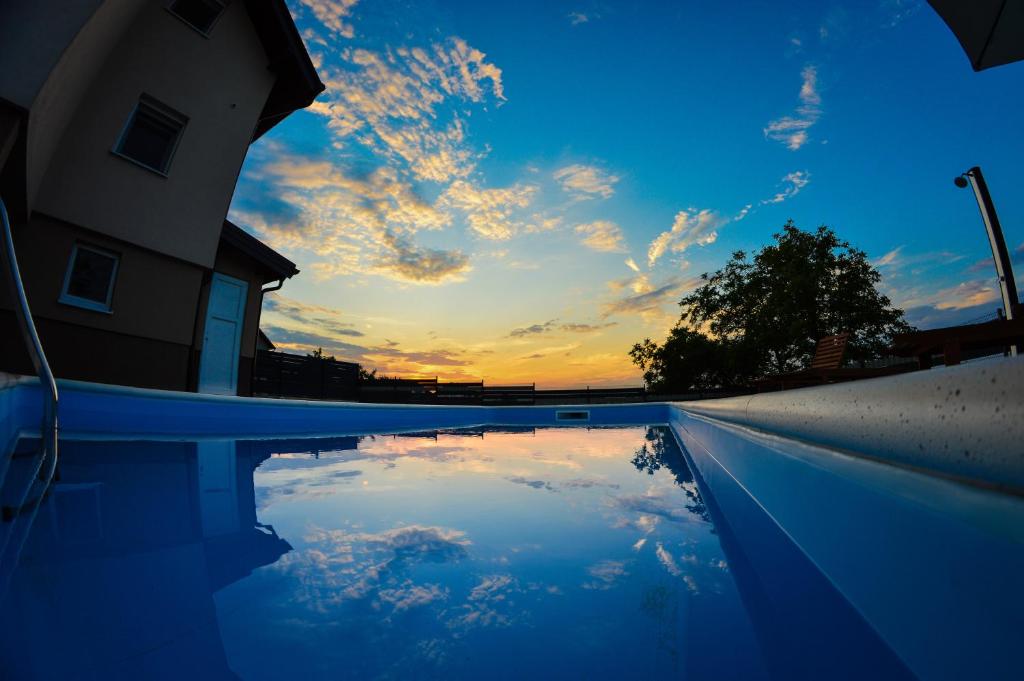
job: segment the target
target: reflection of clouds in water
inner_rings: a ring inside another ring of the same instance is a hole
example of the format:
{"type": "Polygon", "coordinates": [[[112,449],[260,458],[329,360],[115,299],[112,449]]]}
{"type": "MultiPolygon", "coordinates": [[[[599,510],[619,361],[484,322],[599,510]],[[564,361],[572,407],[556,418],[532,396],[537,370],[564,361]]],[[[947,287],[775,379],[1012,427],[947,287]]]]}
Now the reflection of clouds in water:
{"type": "Polygon", "coordinates": [[[586,589],[595,590],[607,590],[613,588],[619,578],[629,574],[625,568],[625,561],[606,560],[602,560],[587,568],[587,572],[593,579],[588,582],[584,582],[581,586],[586,589]]]}
{"type": "Polygon", "coordinates": [[[522,591],[516,579],[508,574],[499,574],[484,577],[470,592],[465,603],[452,611],[446,625],[458,635],[474,628],[501,627],[511,626],[514,619],[511,610],[515,603],[509,597],[522,591]]]}
{"type": "Polygon", "coordinates": [[[699,516],[693,514],[676,494],[672,494],[676,490],[670,490],[668,495],[663,491],[648,490],[644,495],[626,495],[619,497],[613,497],[610,501],[612,505],[625,511],[642,514],[641,515],[661,517],[674,522],[684,522],[698,520],[699,516]]]}
{"type": "Polygon", "coordinates": [[[671,553],[666,550],[661,542],[658,542],[656,546],[656,555],[661,563],[672,576],[680,576],[682,572],[671,553]]]}
{"type": "Polygon", "coordinates": [[[447,600],[449,593],[447,588],[442,589],[438,584],[417,585],[407,580],[399,587],[379,590],[377,596],[381,602],[391,604],[396,614],[412,608],[430,604],[430,603],[442,600],[447,600]]]}
{"type": "MultiPolygon", "coordinates": [[[[656,548],[656,554],[660,562],[669,574],[676,578],[681,576],[689,592],[695,594],[699,593],[696,581],[692,575],[688,574],[684,574],[682,570],[673,555],[665,548],[661,542],[658,542],[656,548]]],[[[693,565],[697,565],[699,561],[695,555],[687,554],[680,559],[685,563],[693,565]]]]}
{"type": "Polygon", "coordinates": [[[311,547],[287,554],[275,566],[297,578],[296,600],[307,605],[315,611],[323,613],[346,602],[374,597],[393,606],[395,612],[446,598],[447,594],[434,585],[424,585],[417,587],[407,580],[399,582],[399,576],[403,570],[416,563],[458,561],[467,555],[466,548],[470,543],[464,532],[445,528],[412,525],[373,533],[354,532],[313,528],[305,538],[311,547]]]}
{"type": "MultiPolygon", "coordinates": [[[[642,429],[624,429],[590,430],[584,438],[576,429],[538,429],[529,438],[520,434],[486,433],[484,438],[441,433],[431,437],[368,436],[360,440],[357,446],[318,450],[315,457],[312,452],[275,453],[261,464],[257,473],[257,508],[262,510],[274,503],[289,500],[320,497],[341,490],[348,480],[358,474],[346,469],[363,462],[379,463],[382,468],[394,468],[403,461],[414,461],[432,464],[431,474],[444,475],[471,473],[506,475],[508,481],[550,491],[598,488],[618,489],[619,485],[595,476],[559,480],[562,474],[580,471],[588,459],[613,459],[631,451],[642,429]]],[[[288,446],[301,447],[303,441],[288,442],[288,446]]],[[[319,446],[316,440],[310,440],[309,447],[319,446]]]]}
{"type": "Polygon", "coordinates": [[[568,490],[599,488],[617,489],[621,488],[619,484],[609,483],[601,479],[595,478],[577,478],[561,481],[548,481],[541,479],[531,479],[521,475],[505,476],[505,479],[511,482],[528,486],[537,489],[542,489],[553,492],[557,492],[561,489],[570,489],[568,490]]]}
{"type": "Polygon", "coordinates": [[[541,480],[531,480],[521,476],[506,476],[505,479],[511,482],[524,485],[536,489],[543,489],[554,492],[558,491],[548,482],[541,480]]]}
{"type": "Polygon", "coordinates": [[[655,515],[650,515],[642,514],[634,518],[630,517],[621,517],[614,522],[612,526],[613,529],[630,528],[646,534],[653,532],[661,518],[655,515]]]}
{"type": "Polygon", "coordinates": [[[349,462],[334,463],[310,458],[302,463],[314,462],[315,466],[304,466],[280,468],[261,472],[259,484],[255,486],[255,496],[257,508],[262,510],[274,503],[290,497],[315,497],[328,496],[335,492],[339,486],[351,484],[352,480],[362,474],[361,470],[345,469],[349,462]]]}

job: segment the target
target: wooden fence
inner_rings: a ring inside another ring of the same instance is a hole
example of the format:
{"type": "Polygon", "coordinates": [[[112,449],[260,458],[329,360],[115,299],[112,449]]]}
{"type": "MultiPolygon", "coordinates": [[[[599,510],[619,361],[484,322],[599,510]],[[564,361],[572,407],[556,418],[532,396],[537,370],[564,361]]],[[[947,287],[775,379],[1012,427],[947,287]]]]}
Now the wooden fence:
{"type": "Polygon", "coordinates": [[[258,350],[255,360],[252,383],[253,394],[259,396],[337,400],[357,400],[359,396],[359,364],[272,351],[258,350]]]}
{"type": "Polygon", "coordinates": [[[483,382],[440,382],[437,377],[423,378],[377,378],[366,381],[359,381],[359,364],[272,351],[257,351],[253,374],[253,394],[259,396],[332,400],[349,400],[378,403],[478,405],[586,404],[644,402],[649,398],[644,388],[592,388],[569,390],[537,390],[535,384],[515,385],[488,385],[483,382]]]}

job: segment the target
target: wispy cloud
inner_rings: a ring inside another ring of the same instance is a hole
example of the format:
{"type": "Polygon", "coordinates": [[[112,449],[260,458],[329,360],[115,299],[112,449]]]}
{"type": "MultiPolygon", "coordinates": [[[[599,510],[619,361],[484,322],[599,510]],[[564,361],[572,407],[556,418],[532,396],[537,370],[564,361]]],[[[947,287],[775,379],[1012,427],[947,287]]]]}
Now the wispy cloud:
{"type": "Polygon", "coordinates": [[[362,48],[343,48],[338,52],[341,64],[321,68],[327,87],[326,93],[307,110],[325,116],[339,148],[356,145],[408,168],[416,179],[439,182],[468,175],[475,166],[478,155],[466,144],[464,116],[460,114],[459,103],[483,104],[489,98],[498,103],[504,100],[501,69],[486,60],[486,55],[456,36],[426,47],[404,47],[378,52],[362,48]]]}
{"type": "Polygon", "coordinates": [[[623,232],[619,226],[613,222],[605,220],[599,220],[594,222],[577,225],[574,232],[583,236],[582,243],[593,250],[603,252],[624,252],[626,249],[623,232]]]}
{"type": "Polygon", "coordinates": [[[313,260],[310,269],[321,278],[352,274],[377,274],[400,281],[417,284],[437,284],[461,280],[470,269],[469,257],[460,250],[428,249],[417,246],[413,238],[420,230],[440,230],[451,224],[453,216],[424,201],[392,168],[382,167],[363,178],[352,177],[330,163],[279,154],[275,160],[262,166],[253,174],[277,191],[279,201],[288,206],[292,213],[277,217],[256,211],[235,210],[231,213],[235,219],[259,232],[273,247],[301,255],[303,260],[313,260]]]}
{"type": "Polygon", "coordinates": [[[788,174],[782,178],[783,188],[772,197],[761,201],[761,205],[770,204],[778,204],[798,194],[810,181],[810,174],[805,171],[795,171],[788,174]]]}
{"type": "Polygon", "coordinates": [[[305,324],[311,325],[327,333],[338,336],[355,337],[364,337],[364,333],[354,328],[354,323],[342,321],[343,314],[335,309],[304,303],[279,294],[264,296],[264,309],[269,312],[278,314],[285,318],[305,324]]]}
{"type": "Polygon", "coordinates": [[[620,178],[596,166],[577,164],[557,169],[553,175],[554,179],[559,182],[563,190],[579,199],[587,199],[599,197],[608,198],[614,194],[614,186],[620,178]]]}
{"type": "Polygon", "coordinates": [[[586,568],[587,572],[591,579],[581,585],[584,589],[597,590],[608,590],[614,587],[620,578],[625,577],[628,573],[625,567],[626,563],[623,561],[609,560],[602,560],[586,568]]]}
{"type": "Polygon", "coordinates": [[[353,38],[355,34],[353,25],[345,22],[346,18],[350,17],[353,9],[359,0],[299,0],[301,5],[310,10],[318,21],[328,30],[332,33],[347,39],[353,38]]]}
{"type": "Polygon", "coordinates": [[[613,289],[628,288],[631,292],[605,303],[602,307],[602,316],[607,317],[614,315],[636,315],[654,317],[663,317],[665,303],[674,303],[681,293],[699,284],[699,278],[684,279],[673,277],[657,285],[652,284],[646,275],[641,275],[625,282],[612,283],[613,289]]]}
{"type": "Polygon", "coordinates": [[[627,267],[633,271],[638,273],[640,272],[640,268],[631,256],[624,261],[627,267]]]}
{"type": "Polygon", "coordinates": [[[570,12],[567,16],[571,25],[574,26],[589,22],[591,18],[590,15],[581,12],[573,11],[575,12],[570,12]]]}
{"type": "Polygon", "coordinates": [[[981,280],[961,282],[957,285],[940,290],[935,294],[934,305],[939,310],[957,310],[997,301],[1000,297],[999,291],[987,281],[981,280]]]}
{"type": "Polygon", "coordinates": [[[808,132],[821,116],[821,98],[817,88],[817,70],[815,66],[806,65],[801,74],[802,82],[799,94],[800,104],[792,115],[788,115],[771,121],[763,131],[766,138],[783,143],[791,150],[797,150],[805,144],[809,138],[808,132]]]}
{"type": "Polygon", "coordinates": [[[420,284],[437,284],[463,280],[466,273],[471,270],[469,259],[462,251],[427,248],[415,245],[406,237],[387,232],[384,242],[391,246],[391,253],[377,266],[382,270],[393,273],[397,279],[420,284]]]}
{"type": "Polygon", "coordinates": [[[558,320],[550,320],[546,322],[513,329],[508,335],[513,338],[521,338],[540,335],[558,331],[577,334],[588,334],[597,332],[617,325],[616,321],[596,324],[577,322],[568,322],[558,323],[558,320]]]}
{"type": "Polygon", "coordinates": [[[648,250],[648,265],[653,266],[668,251],[680,253],[694,245],[707,245],[715,242],[717,238],[717,229],[729,222],[728,218],[724,218],[714,211],[709,209],[700,209],[692,208],[678,212],[670,229],[658,235],[651,243],[648,250]]]}
{"type": "Polygon", "coordinates": [[[541,324],[534,324],[526,327],[522,327],[514,329],[509,333],[509,336],[515,338],[546,333],[554,328],[556,320],[551,320],[541,324]]]}
{"type": "Polygon", "coordinates": [[[465,211],[468,225],[478,236],[492,240],[508,240],[522,227],[522,222],[512,220],[512,213],[529,205],[536,191],[536,186],[530,185],[518,184],[505,188],[482,189],[465,180],[457,180],[449,186],[440,199],[440,204],[465,211]]]}

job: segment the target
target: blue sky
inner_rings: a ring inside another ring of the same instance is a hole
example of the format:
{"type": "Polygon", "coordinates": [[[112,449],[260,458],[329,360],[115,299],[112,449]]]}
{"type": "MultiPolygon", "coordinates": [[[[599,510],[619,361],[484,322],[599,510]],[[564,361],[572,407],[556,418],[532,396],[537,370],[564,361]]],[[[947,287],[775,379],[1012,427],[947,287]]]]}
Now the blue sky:
{"type": "Polygon", "coordinates": [[[1018,116],[1024,102],[1024,63],[974,73],[952,34],[924,1],[884,0],[843,3],[566,3],[396,2],[389,0],[289,0],[290,8],[328,89],[309,110],[295,113],[253,146],[239,182],[231,217],[297,262],[303,273],[265,303],[263,327],[285,349],[317,348],[389,373],[532,382],[547,386],[637,384],[640,376],[625,353],[646,335],[660,340],[678,317],[677,301],[738,249],[757,250],[790,218],[806,230],[825,223],[868,254],[883,273],[883,289],[915,325],[931,327],[992,315],[999,303],[987,242],[971,193],[954,188],[952,178],[976,163],[986,171],[1011,250],[1024,251],[1024,196],[1018,191],[1024,147],[1018,116]]]}

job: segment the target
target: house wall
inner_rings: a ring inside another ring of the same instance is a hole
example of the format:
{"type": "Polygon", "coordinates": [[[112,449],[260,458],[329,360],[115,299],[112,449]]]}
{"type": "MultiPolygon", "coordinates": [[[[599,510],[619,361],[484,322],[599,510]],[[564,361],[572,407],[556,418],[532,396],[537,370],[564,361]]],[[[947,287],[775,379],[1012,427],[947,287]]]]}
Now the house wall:
{"type": "Polygon", "coordinates": [[[153,0],[146,3],[105,60],[63,133],[39,187],[35,208],[45,214],[205,267],[213,267],[221,229],[239,171],[259,115],[275,79],[242,1],[230,3],[206,38],[165,9],[164,3],[153,0]],[[147,94],[189,118],[166,178],[111,153],[141,94],[147,94]]]}
{"type": "Polygon", "coordinates": [[[0,65],[0,97],[29,112],[25,176],[28,207],[32,206],[44,173],[70,119],[121,35],[149,0],[4,0],[0,5],[0,65]],[[24,30],[31,26],[45,26],[47,30],[24,30]]]}
{"type": "MultiPolygon", "coordinates": [[[[38,213],[26,225],[15,226],[14,237],[24,286],[48,360],[58,377],[147,387],[188,390],[190,350],[205,269],[38,213]],[[102,248],[120,255],[110,313],[92,311],[59,302],[70,255],[75,242],[102,248]]],[[[12,331],[0,335],[0,369],[21,373],[34,373],[15,323],[10,296],[5,286],[0,293],[0,327],[12,331]]]]}

